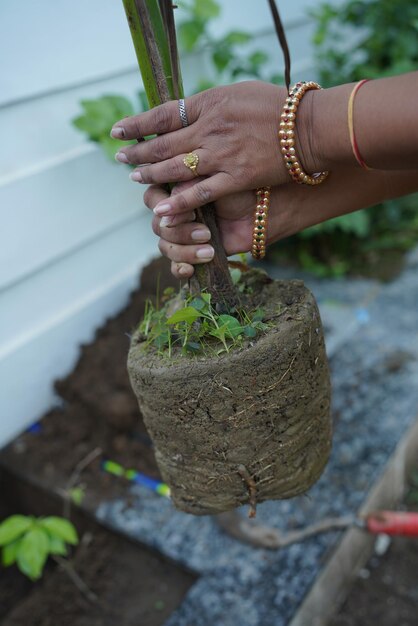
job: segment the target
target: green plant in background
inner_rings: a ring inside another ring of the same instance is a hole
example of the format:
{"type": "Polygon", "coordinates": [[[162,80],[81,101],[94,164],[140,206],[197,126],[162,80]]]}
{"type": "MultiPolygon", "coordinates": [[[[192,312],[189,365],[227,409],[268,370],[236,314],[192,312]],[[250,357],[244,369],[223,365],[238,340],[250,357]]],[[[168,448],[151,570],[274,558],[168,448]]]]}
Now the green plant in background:
{"type": "Polygon", "coordinates": [[[321,82],[326,87],[341,83],[360,80],[364,78],[375,78],[403,73],[416,70],[418,62],[418,3],[405,0],[350,0],[336,6],[331,3],[323,3],[312,13],[316,23],[316,30],[314,40],[321,82]]]}
{"type": "MultiPolygon", "coordinates": [[[[359,80],[363,78],[377,78],[415,70],[418,65],[418,4],[407,0],[348,0],[342,4],[322,3],[312,13],[316,27],[313,40],[317,62],[319,82],[325,87],[359,80]]],[[[302,267],[319,276],[331,275],[338,277],[348,272],[375,275],[382,279],[388,279],[401,268],[403,253],[418,242],[418,220],[417,215],[418,195],[385,202],[374,207],[337,218],[310,228],[272,247],[269,259],[278,260],[296,259],[302,267]]]]}
{"type": "MultiPolygon", "coordinates": [[[[83,110],[82,114],[72,120],[73,125],[79,130],[85,133],[91,141],[98,143],[109,158],[113,159],[118,148],[130,142],[124,142],[111,138],[109,134],[112,126],[116,120],[125,117],[134,115],[137,108],[125,97],[118,95],[105,95],[97,99],[83,100],[80,103],[83,110]]],[[[139,95],[140,110],[143,110],[143,95],[141,91],[139,95]]]]}
{"type": "Polygon", "coordinates": [[[2,550],[2,565],[6,567],[16,564],[20,571],[32,580],[38,580],[42,575],[44,567],[49,556],[62,556],[67,554],[67,544],[77,545],[78,541],[77,533],[72,523],[63,518],[54,516],[42,518],[36,518],[32,516],[12,515],[0,524],[0,546],[2,550]]]}
{"type": "MultiPolygon", "coordinates": [[[[276,83],[283,83],[283,76],[277,74],[267,75],[263,69],[269,57],[261,50],[248,49],[254,38],[248,31],[232,30],[221,37],[214,37],[210,32],[210,24],[219,17],[221,10],[219,3],[214,0],[183,0],[177,3],[182,16],[178,28],[179,45],[182,52],[191,53],[199,49],[207,49],[209,58],[211,78],[202,77],[192,91],[195,93],[222,83],[232,82],[238,78],[261,79],[276,83]]],[[[99,144],[107,156],[113,160],[118,148],[127,144],[109,137],[110,130],[116,120],[148,109],[147,99],[144,91],[138,91],[138,102],[131,102],[128,98],[118,95],[105,95],[97,99],[82,100],[80,104],[84,112],[72,120],[73,125],[91,140],[99,144]]]]}
{"type": "MultiPolygon", "coordinates": [[[[315,22],[314,46],[319,80],[324,87],[356,80],[396,74],[416,69],[418,62],[418,4],[407,0],[348,0],[336,6],[328,2],[320,4],[311,14],[315,22]]],[[[388,278],[401,267],[402,254],[418,241],[418,196],[409,196],[334,219],[306,230],[269,248],[268,256],[270,260],[296,264],[319,276],[341,276],[349,272],[376,275],[383,279],[388,278]]],[[[268,58],[265,52],[254,49],[254,38],[249,32],[233,30],[218,38],[211,34],[211,23],[219,17],[221,11],[220,4],[214,0],[179,0],[181,15],[178,29],[179,43],[183,51],[191,53],[199,49],[206,49],[210,63],[210,77],[201,78],[193,91],[200,91],[218,84],[232,82],[239,78],[261,79],[276,83],[284,83],[281,75],[269,75],[265,68],[268,58]]],[[[139,92],[139,107],[122,96],[108,95],[98,99],[81,101],[84,113],[72,122],[92,140],[99,143],[107,155],[112,159],[121,143],[109,137],[109,131],[115,120],[147,108],[145,94],[139,92]]]]}

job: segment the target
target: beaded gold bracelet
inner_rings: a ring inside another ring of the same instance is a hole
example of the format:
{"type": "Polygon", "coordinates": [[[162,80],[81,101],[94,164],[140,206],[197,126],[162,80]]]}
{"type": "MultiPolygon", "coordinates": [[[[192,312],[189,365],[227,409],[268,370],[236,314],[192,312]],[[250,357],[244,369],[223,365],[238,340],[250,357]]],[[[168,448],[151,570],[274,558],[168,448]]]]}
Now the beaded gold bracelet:
{"type": "Polygon", "coordinates": [[[295,126],[297,109],[303,96],[310,90],[322,89],[320,85],[312,81],[300,81],[290,88],[281,116],[279,135],[280,141],[281,151],[284,157],[285,165],[294,181],[300,184],[313,185],[317,185],[323,182],[327,177],[330,172],[324,172],[308,175],[303,169],[299,159],[297,158],[295,148],[295,126]]]}
{"type": "Polygon", "coordinates": [[[257,203],[254,218],[253,240],[251,253],[254,259],[260,260],[265,257],[266,247],[266,231],[267,221],[270,199],[270,187],[261,187],[256,190],[257,203]]]}

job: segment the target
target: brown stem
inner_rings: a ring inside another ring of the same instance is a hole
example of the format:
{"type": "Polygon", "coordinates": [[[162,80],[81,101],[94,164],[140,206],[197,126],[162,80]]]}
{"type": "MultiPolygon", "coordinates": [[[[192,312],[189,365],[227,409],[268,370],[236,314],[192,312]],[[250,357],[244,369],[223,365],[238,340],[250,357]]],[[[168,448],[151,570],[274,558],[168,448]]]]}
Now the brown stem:
{"type": "MultiPolygon", "coordinates": [[[[190,289],[195,292],[208,291],[212,296],[212,303],[221,312],[238,306],[239,302],[238,293],[232,282],[228,266],[227,258],[219,236],[214,205],[207,205],[197,211],[199,221],[208,227],[212,235],[211,243],[215,251],[214,259],[208,264],[197,265],[195,269],[195,277],[190,283],[190,289]]],[[[135,6],[140,20],[149,57],[152,61],[152,70],[157,87],[161,103],[165,103],[173,98],[168,85],[163,66],[145,0],[135,0],[135,6]]],[[[177,47],[174,24],[173,7],[171,0],[158,0],[169,44],[173,86],[175,94],[182,94],[180,74],[177,55],[177,47]]]]}
{"type": "Polygon", "coordinates": [[[236,511],[228,511],[215,516],[215,518],[221,528],[226,531],[229,535],[242,542],[252,545],[253,547],[270,549],[274,550],[286,547],[294,543],[299,543],[319,534],[337,530],[345,530],[354,524],[353,516],[349,516],[338,518],[327,518],[304,528],[298,529],[284,533],[277,529],[252,522],[244,518],[236,511]]]}

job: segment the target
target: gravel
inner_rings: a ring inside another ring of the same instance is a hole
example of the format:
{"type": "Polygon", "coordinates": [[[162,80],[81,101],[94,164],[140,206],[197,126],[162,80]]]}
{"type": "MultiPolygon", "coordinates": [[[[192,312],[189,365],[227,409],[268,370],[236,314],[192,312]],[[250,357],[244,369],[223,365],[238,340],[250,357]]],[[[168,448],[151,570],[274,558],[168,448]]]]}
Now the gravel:
{"type": "MultiPolygon", "coordinates": [[[[320,481],[304,496],[288,501],[270,501],[258,506],[257,521],[282,530],[306,525],[324,517],[355,513],[384,469],[398,442],[417,417],[418,403],[418,248],[408,256],[408,264],[402,275],[392,283],[383,286],[371,280],[305,280],[317,297],[324,322],[332,373],[335,431],[332,457],[320,481]]],[[[97,511],[98,517],[122,532],[149,545],[201,575],[181,605],[170,617],[165,626],[238,626],[285,626],[292,617],[326,562],[327,557],[341,538],[341,532],[332,532],[275,552],[251,548],[225,535],[211,517],[194,517],[175,511],[169,501],[138,487],[133,487],[130,507],[124,500],[103,503],[97,511]]],[[[269,273],[278,275],[274,267],[269,273]]]]}

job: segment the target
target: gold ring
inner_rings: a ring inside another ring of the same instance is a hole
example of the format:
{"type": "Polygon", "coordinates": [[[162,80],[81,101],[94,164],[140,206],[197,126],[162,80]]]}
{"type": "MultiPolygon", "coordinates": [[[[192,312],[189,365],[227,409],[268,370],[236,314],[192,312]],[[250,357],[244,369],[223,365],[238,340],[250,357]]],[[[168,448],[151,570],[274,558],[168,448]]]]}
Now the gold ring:
{"type": "Polygon", "coordinates": [[[195,176],[198,176],[197,168],[199,161],[199,157],[196,153],[192,152],[186,155],[183,159],[183,164],[187,167],[192,171],[195,176]]]}

